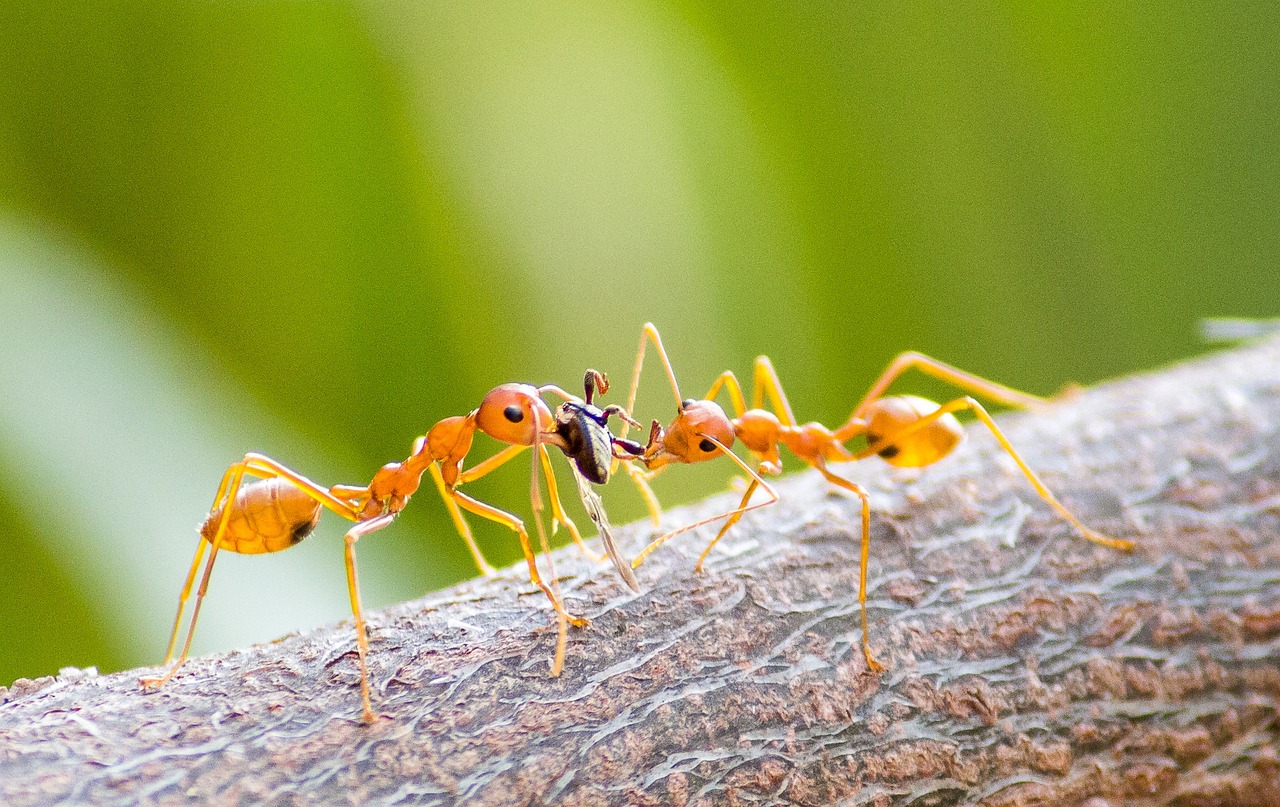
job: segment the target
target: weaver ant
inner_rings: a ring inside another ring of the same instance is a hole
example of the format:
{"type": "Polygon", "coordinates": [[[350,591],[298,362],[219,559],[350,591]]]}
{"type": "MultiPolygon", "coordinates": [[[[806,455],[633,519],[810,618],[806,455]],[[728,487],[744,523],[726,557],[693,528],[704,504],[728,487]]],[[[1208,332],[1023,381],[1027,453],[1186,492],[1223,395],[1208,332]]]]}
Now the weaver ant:
{"type": "MultiPolygon", "coordinates": [[[[251,452],[225,471],[210,511],[200,529],[200,540],[180,597],[164,664],[172,662],[186,604],[203,556],[210,546],[187,633],[178,658],[160,677],[141,679],[143,688],[158,688],[168,681],[187,658],[202,601],[206,593],[215,558],[221,549],[250,555],[279,551],[297,544],[312,532],[325,508],[355,523],[344,536],[347,581],[356,631],[364,722],[374,722],[366,662],[368,645],[356,571],[355,546],[359,539],[391,524],[418,489],[423,473],[429,472],[459,533],[463,536],[482,574],[494,574],[476,544],[462,510],[504,525],[517,534],[533,582],[543,591],[557,614],[559,632],[550,674],[558,676],[564,664],[567,623],[583,628],[589,621],[568,615],[559,596],[553,567],[550,586],[539,575],[532,543],[521,518],[462,493],[457,487],[483,477],[532,446],[531,501],[541,542],[551,563],[541,516],[542,504],[538,480],[539,464],[545,471],[554,524],[564,524],[580,547],[590,555],[574,523],[564,514],[546,446],[558,447],[570,457],[575,472],[597,473],[597,447],[606,439],[615,444],[605,424],[612,413],[630,419],[618,406],[601,410],[588,403],[596,385],[607,390],[603,375],[588,371],[586,403],[553,385],[502,384],[489,392],[475,411],[441,420],[415,441],[409,458],[383,466],[366,486],[336,485],[327,489],[265,455],[251,452]],[[477,429],[509,446],[469,469],[462,469],[477,429]],[[555,415],[541,398],[547,393],[565,401],[555,415]],[[258,477],[260,481],[244,484],[245,477],[258,477]]],[[[616,566],[625,567],[624,579],[635,585],[629,565],[611,548],[616,566]]],[[[619,440],[619,450],[630,455],[642,453],[640,445],[619,440]]]]}
{"type": "Polygon", "coordinates": [[[657,502],[647,481],[671,463],[697,463],[728,453],[736,437],[749,449],[757,464],[737,509],[663,534],[647,546],[632,562],[637,567],[667,539],[726,515],[726,521],[698,559],[695,570],[699,572],[710,550],[747,511],[774,503],[778,496],[759,475],[780,475],[782,468],[779,445],[783,445],[833,484],[856,495],[861,501],[862,528],[859,586],[864,655],[870,670],[884,670],[871,653],[865,600],[870,527],[870,507],[867,493],[857,484],[833,474],[826,465],[878,456],[897,467],[925,467],[943,459],[961,443],[966,433],[953,413],[969,409],[991,432],[1039,495],[1088,540],[1125,551],[1132,549],[1133,542],[1107,537],[1085,526],[1057,500],[1015,450],[982,405],[967,395],[941,405],[914,395],[882,395],[904,371],[914,368],[935,378],[1010,407],[1034,408],[1047,403],[1045,399],[1008,388],[912,351],[897,356],[866,393],[844,424],[833,430],[815,422],[798,424],[770,359],[761,355],[754,364],[752,406],[748,411],[739,381],[730,370],[719,375],[702,400],[681,399],[673,370],[656,327],[650,322],[643,327],[627,408],[633,407],[647,343],[651,341],[665,370],[677,402],[678,415],[665,430],[654,420],[642,462],[646,469],[627,466],[657,522],[657,502]],[[736,417],[730,420],[713,400],[722,388],[728,391],[736,417]],[[771,500],[747,506],[758,486],[764,488],[771,500]],[[867,446],[853,451],[843,444],[856,437],[864,438],[867,446]],[[766,396],[774,411],[763,410],[766,396]]]}

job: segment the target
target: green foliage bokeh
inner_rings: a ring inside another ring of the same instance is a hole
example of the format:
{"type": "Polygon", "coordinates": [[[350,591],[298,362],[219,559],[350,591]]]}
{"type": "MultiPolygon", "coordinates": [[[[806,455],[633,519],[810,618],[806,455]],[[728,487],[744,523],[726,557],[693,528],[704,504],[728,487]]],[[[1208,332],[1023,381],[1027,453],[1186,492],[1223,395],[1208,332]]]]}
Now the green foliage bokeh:
{"type": "MultiPolygon", "coordinates": [[[[1280,312],[1275,256],[1280,253],[1280,5],[748,3],[171,3],[3,3],[0,9],[0,396],[0,522],[7,580],[0,588],[0,682],[76,665],[115,669],[158,661],[199,522],[224,468],[246,450],[263,450],[324,483],[364,481],[439,418],[468,411],[491,386],[514,379],[574,388],[588,365],[626,379],[642,322],[658,323],[688,393],[768,352],[801,418],[837,422],[894,353],[912,347],[1011,385],[1044,394],[1198,353],[1195,322],[1204,315],[1273,316],[1280,312]]],[[[300,548],[276,557],[220,559],[196,650],[223,649],[347,616],[337,518],[300,548]]],[[[377,607],[475,574],[434,493],[423,491],[399,524],[360,545],[366,604],[377,607]]],[[[520,512],[527,507],[526,463],[476,485],[477,496],[520,512]]],[[[515,562],[516,543],[498,526],[475,524],[491,561],[515,562]]],[[[652,370],[636,416],[669,419],[671,399],[652,370]]],[[[635,491],[616,484],[606,498],[616,523],[642,514],[635,491]]],[[[697,468],[688,474],[706,491],[722,488],[729,471],[697,468]]],[[[657,488],[673,504],[694,494],[682,478],[657,488]]]]}

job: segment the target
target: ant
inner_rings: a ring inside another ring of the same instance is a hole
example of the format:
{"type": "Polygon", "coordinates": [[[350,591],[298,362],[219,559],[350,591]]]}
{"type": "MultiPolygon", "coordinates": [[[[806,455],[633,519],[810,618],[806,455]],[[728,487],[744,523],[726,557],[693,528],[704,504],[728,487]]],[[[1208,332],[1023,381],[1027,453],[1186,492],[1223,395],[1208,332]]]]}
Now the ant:
{"type": "Polygon", "coordinates": [[[1018,454],[980,402],[967,395],[941,405],[914,395],[883,396],[885,391],[902,373],[913,368],[967,391],[1011,407],[1038,408],[1048,401],[992,382],[913,351],[897,355],[863,397],[844,424],[833,430],[815,422],[798,424],[769,357],[760,355],[754,364],[752,408],[747,410],[741,386],[731,370],[720,374],[702,400],[682,399],[671,364],[654,324],[644,324],[627,409],[633,407],[647,343],[651,341],[665,369],[677,401],[678,415],[665,430],[654,420],[642,462],[645,468],[627,467],[657,522],[660,513],[648,481],[671,463],[698,463],[725,453],[737,459],[729,450],[736,437],[748,448],[758,465],[736,510],[662,534],[637,555],[632,564],[637,567],[655,550],[673,536],[727,515],[727,520],[697,560],[694,571],[699,573],[711,549],[747,511],[774,503],[778,497],[759,475],[778,475],[783,471],[778,447],[782,444],[831,483],[860,498],[862,529],[859,586],[863,651],[869,668],[878,672],[885,668],[871,653],[866,608],[866,585],[870,527],[870,508],[868,494],[859,485],[833,474],[827,463],[856,461],[877,455],[893,466],[920,468],[936,463],[952,452],[967,435],[953,413],[969,410],[989,429],[1038,494],[1089,541],[1128,552],[1133,542],[1107,537],[1085,526],[1053,495],[1018,454]],[[736,417],[730,420],[713,400],[722,388],[728,391],[736,417]],[[771,500],[747,506],[758,487],[763,487],[771,500]],[[853,451],[844,444],[859,436],[867,446],[853,451]],[[764,410],[766,396],[774,411],[764,410]]]}
{"type": "MultiPolygon", "coordinates": [[[[635,424],[619,406],[600,410],[589,402],[596,388],[608,390],[604,375],[589,370],[586,383],[587,401],[583,402],[554,385],[503,384],[488,392],[478,408],[464,416],[445,417],[415,441],[408,459],[384,465],[366,486],[336,485],[327,489],[267,456],[251,452],[225,471],[210,511],[200,529],[200,540],[180,597],[164,663],[168,668],[160,677],[141,679],[142,688],[159,688],[171,678],[187,658],[204,594],[219,550],[250,554],[282,551],[300,542],[312,532],[325,508],[355,523],[344,536],[346,575],[356,631],[364,722],[374,722],[366,662],[368,643],[356,571],[355,547],[359,539],[391,524],[417,490],[423,474],[429,471],[459,532],[467,544],[482,574],[495,573],[477,547],[462,510],[504,525],[517,534],[533,582],[543,591],[557,614],[559,634],[550,673],[555,677],[562,671],[566,639],[565,623],[584,628],[589,620],[569,615],[560,600],[553,568],[550,587],[541,577],[527,530],[519,517],[462,493],[457,487],[491,472],[532,446],[531,501],[543,549],[547,550],[538,480],[539,463],[545,471],[554,524],[565,524],[580,547],[591,556],[572,521],[564,514],[546,446],[559,448],[573,461],[574,471],[598,477],[597,447],[609,439],[609,451],[635,456],[644,452],[636,442],[614,439],[605,425],[614,413],[635,424]],[[469,469],[462,469],[477,429],[509,446],[469,469]],[[186,636],[177,661],[171,665],[185,608],[205,550],[209,549],[186,636]],[[565,401],[555,416],[541,397],[548,393],[565,401]],[[257,477],[260,481],[245,484],[246,477],[257,477]]],[[[631,568],[613,548],[614,565],[627,566],[623,579],[636,588],[631,568]]]]}

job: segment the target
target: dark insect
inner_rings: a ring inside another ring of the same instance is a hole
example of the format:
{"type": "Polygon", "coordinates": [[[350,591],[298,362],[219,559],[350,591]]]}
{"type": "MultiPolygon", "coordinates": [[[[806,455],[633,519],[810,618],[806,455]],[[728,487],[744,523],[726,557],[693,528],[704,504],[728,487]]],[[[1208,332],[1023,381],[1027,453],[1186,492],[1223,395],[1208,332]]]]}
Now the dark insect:
{"type": "Polygon", "coordinates": [[[563,450],[584,477],[591,482],[602,485],[609,481],[612,464],[615,458],[624,459],[642,456],[645,449],[639,443],[617,437],[610,432],[607,425],[610,416],[615,415],[635,426],[640,427],[621,406],[614,405],[601,409],[592,403],[597,390],[602,395],[608,390],[607,377],[598,371],[588,370],[584,380],[585,402],[567,401],[559,406],[555,414],[556,431],[565,443],[563,450]]]}
{"type": "Polygon", "coordinates": [[[622,407],[614,405],[601,409],[593,404],[595,393],[604,394],[608,389],[607,376],[594,370],[588,370],[584,379],[585,400],[581,402],[569,400],[560,405],[555,412],[555,431],[563,442],[562,450],[570,460],[580,497],[586,510],[599,531],[603,545],[619,574],[632,590],[640,591],[630,562],[622,556],[614,541],[602,500],[589,483],[604,484],[608,482],[614,460],[640,457],[645,449],[639,443],[617,437],[610,432],[607,425],[609,417],[615,415],[633,425],[639,426],[622,407]]]}

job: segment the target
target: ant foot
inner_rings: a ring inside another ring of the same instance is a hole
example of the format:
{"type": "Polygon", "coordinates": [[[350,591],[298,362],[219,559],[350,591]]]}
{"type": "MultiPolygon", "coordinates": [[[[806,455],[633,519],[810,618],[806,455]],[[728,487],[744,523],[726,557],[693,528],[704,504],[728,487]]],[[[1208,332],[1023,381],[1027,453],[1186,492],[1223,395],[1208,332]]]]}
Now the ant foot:
{"type": "Polygon", "coordinates": [[[886,667],[872,656],[869,649],[864,648],[864,654],[867,664],[868,670],[875,673],[881,673],[885,671],[886,667]]]}

